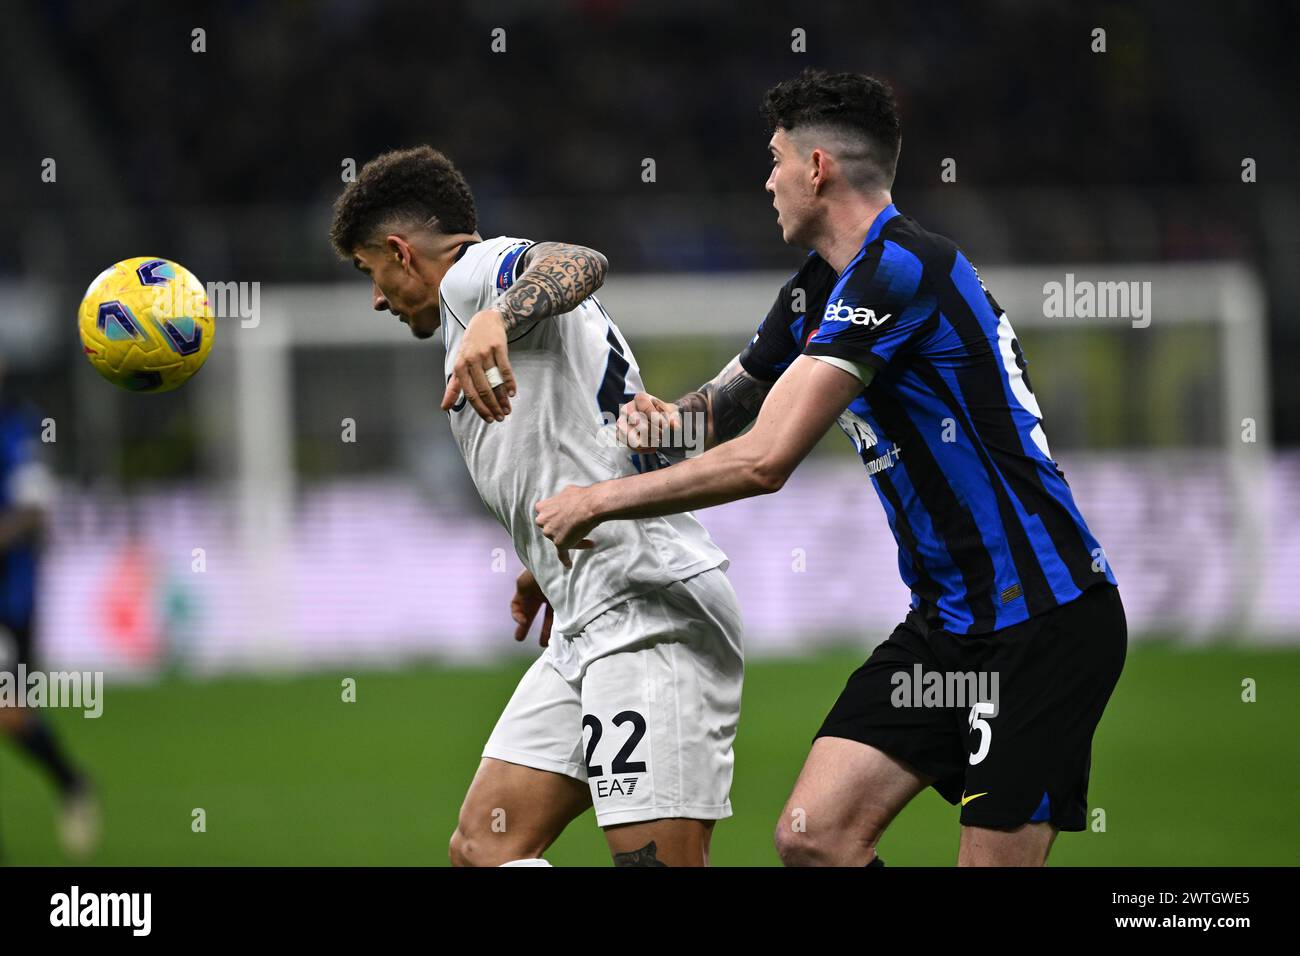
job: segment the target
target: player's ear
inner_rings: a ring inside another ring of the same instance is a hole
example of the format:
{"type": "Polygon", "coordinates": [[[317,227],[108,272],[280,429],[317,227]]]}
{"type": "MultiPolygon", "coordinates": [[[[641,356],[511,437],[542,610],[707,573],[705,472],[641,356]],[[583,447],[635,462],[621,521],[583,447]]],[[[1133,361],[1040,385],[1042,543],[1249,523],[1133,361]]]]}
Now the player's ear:
{"type": "Polygon", "coordinates": [[[386,254],[392,257],[405,273],[410,271],[412,259],[412,247],[401,235],[391,234],[386,237],[386,254]]]}
{"type": "Polygon", "coordinates": [[[829,157],[827,153],[820,149],[814,148],[810,156],[810,176],[809,181],[812,193],[816,195],[823,189],[826,184],[828,172],[828,163],[829,157]]]}

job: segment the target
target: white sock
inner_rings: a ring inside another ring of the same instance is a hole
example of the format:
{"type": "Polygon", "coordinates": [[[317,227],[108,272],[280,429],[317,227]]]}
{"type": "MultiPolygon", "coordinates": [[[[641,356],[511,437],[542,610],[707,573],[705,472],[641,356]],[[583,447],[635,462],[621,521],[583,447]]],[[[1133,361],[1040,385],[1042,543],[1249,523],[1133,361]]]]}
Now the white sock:
{"type": "Polygon", "coordinates": [[[551,867],[550,863],[541,858],[528,858],[519,860],[507,862],[499,865],[503,867],[551,867]]]}

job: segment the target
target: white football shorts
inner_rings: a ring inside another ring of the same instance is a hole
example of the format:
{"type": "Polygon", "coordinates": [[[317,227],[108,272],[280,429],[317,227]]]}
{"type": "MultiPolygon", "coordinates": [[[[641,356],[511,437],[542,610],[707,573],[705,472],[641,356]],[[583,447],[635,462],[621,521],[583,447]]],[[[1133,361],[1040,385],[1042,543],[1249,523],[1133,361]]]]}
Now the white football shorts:
{"type": "Polygon", "coordinates": [[[718,567],[632,598],[601,613],[575,635],[552,634],[549,646],[525,673],[488,739],[483,756],[566,775],[588,783],[599,826],[668,818],[721,819],[731,815],[729,795],[734,763],[733,744],[738,724],[743,676],[742,623],[736,596],[723,570],[718,567]]]}

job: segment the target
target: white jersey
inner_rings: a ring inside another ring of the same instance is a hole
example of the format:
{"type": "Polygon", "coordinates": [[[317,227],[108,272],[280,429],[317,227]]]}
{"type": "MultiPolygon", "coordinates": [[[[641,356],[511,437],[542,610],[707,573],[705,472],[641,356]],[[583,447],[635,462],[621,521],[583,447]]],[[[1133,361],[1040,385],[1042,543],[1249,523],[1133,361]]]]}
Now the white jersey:
{"type": "MultiPolygon", "coordinates": [[[[511,413],[501,422],[484,422],[461,395],[449,416],[452,431],[484,505],[511,534],[518,557],[534,575],[555,612],[554,631],[575,635],[594,617],[631,597],[727,564],[726,557],[691,514],[605,522],[591,533],[594,549],[571,551],[572,570],[563,568],[555,548],[535,524],[535,504],[571,484],[584,485],[637,473],[636,457],[615,441],[617,409],[644,388],[631,349],[594,295],[570,312],[521,325],[509,333],[509,360],[518,386],[511,413]]],[[[441,324],[446,352],[444,381],[449,378],[466,324],[515,281],[528,240],[500,237],[468,245],[440,284],[441,324]]]]}

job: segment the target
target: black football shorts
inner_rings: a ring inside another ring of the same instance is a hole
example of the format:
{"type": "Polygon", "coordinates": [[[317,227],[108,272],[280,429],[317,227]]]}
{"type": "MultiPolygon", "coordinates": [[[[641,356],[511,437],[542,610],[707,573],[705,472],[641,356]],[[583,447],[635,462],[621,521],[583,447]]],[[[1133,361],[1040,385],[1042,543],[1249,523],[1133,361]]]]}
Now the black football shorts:
{"type": "Polygon", "coordinates": [[[32,665],[32,656],[33,630],[29,621],[18,624],[13,624],[0,620],[0,671],[16,672],[17,665],[21,663],[28,666],[32,665]]]}
{"type": "Polygon", "coordinates": [[[1011,830],[1027,822],[1049,822],[1061,831],[1085,830],[1092,736],[1121,673],[1127,649],[1127,626],[1117,586],[1101,582],[1069,602],[1022,622],[985,635],[954,635],[931,623],[915,609],[851,676],[817,735],[855,740],[877,748],[935,779],[933,786],[948,802],[961,805],[961,825],[1011,830]]]}

